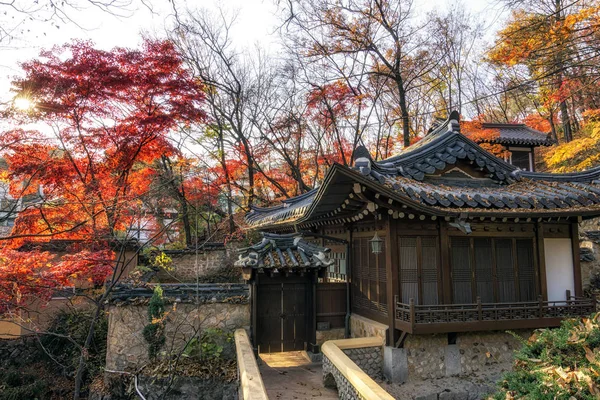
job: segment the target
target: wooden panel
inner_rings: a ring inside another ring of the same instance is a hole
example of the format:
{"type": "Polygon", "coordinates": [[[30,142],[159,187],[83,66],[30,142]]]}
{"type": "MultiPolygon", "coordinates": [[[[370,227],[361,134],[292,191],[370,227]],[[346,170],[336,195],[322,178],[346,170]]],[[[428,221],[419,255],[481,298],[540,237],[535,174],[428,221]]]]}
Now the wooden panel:
{"type": "Polygon", "coordinates": [[[519,301],[529,301],[536,300],[538,296],[536,282],[536,276],[533,250],[533,241],[529,239],[516,239],[516,257],[518,268],[519,290],[519,301]]]}
{"type": "Polygon", "coordinates": [[[515,301],[516,297],[515,273],[513,259],[513,246],[512,239],[495,239],[496,266],[498,283],[498,303],[515,301]]]}
{"type": "Polygon", "coordinates": [[[494,273],[493,269],[494,264],[491,238],[474,238],[474,258],[475,268],[476,294],[480,297],[481,301],[490,303],[495,301],[494,278],[494,273]]]}
{"type": "Polygon", "coordinates": [[[472,273],[470,251],[470,242],[469,238],[459,237],[452,237],[451,242],[450,261],[451,267],[453,303],[470,303],[474,300],[472,296],[472,273]]]}
{"type": "Polygon", "coordinates": [[[417,237],[398,237],[399,264],[400,276],[400,287],[401,301],[408,304],[410,299],[414,299],[415,303],[419,304],[418,276],[417,241],[417,237]]]}
{"type": "Polygon", "coordinates": [[[346,283],[325,283],[323,284],[318,284],[316,288],[317,292],[316,310],[317,322],[329,322],[332,329],[333,328],[340,328],[345,326],[346,304],[346,283]]]}
{"type": "Polygon", "coordinates": [[[281,295],[282,291],[281,284],[269,284],[259,285],[257,300],[257,343],[259,347],[259,352],[266,352],[266,353],[283,351],[282,344],[282,326],[281,322],[282,306],[282,302],[281,295]]]}
{"type": "Polygon", "coordinates": [[[437,237],[422,237],[421,242],[422,266],[421,264],[422,287],[422,304],[439,304],[439,271],[438,260],[437,237]]]}
{"type": "Polygon", "coordinates": [[[283,331],[282,340],[282,345],[283,351],[300,351],[305,349],[305,342],[307,341],[306,328],[306,284],[296,283],[283,283],[281,295],[282,301],[282,327],[283,331]]]}

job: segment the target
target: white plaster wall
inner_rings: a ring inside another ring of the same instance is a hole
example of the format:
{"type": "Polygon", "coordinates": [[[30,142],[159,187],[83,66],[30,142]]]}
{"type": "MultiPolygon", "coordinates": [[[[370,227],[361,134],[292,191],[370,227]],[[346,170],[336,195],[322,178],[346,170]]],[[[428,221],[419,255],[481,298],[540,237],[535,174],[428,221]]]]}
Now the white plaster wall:
{"type": "Polygon", "coordinates": [[[570,290],[573,296],[575,293],[575,289],[573,267],[572,243],[570,238],[545,238],[544,243],[546,270],[546,278],[549,301],[562,301],[566,300],[566,290],[570,290]]]}

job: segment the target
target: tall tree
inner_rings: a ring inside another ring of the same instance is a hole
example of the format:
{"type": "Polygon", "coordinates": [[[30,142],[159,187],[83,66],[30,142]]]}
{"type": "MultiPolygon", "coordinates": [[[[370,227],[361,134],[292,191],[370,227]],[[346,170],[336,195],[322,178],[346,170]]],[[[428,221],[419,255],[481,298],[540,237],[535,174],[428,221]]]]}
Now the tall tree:
{"type": "Polygon", "coordinates": [[[413,3],[409,0],[394,1],[384,0],[305,0],[296,2],[292,1],[287,2],[288,19],[284,29],[292,24],[302,37],[309,56],[318,57],[339,55],[344,56],[360,53],[367,55],[361,61],[368,65],[369,73],[388,81],[393,91],[399,112],[404,146],[409,146],[411,137],[408,94],[419,84],[418,79],[435,68],[439,60],[439,54],[434,54],[428,46],[423,26],[415,22],[413,12],[413,3]]]}
{"type": "MultiPolygon", "coordinates": [[[[77,42],[42,52],[40,58],[23,64],[24,77],[13,82],[18,97],[28,99],[33,105],[27,120],[46,125],[45,134],[21,130],[2,133],[0,140],[5,147],[13,194],[18,195],[23,187],[43,188],[40,201],[20,213],[10,237],[1,239],[0,258],[33,274],[54,277],[54,286],[61,285],[67,280],[90,278],[97,284],[107,279],[105,290],[92,298],[95,313],[85,342],[81,344],[81,354],[75,382],[75,399],[79,398],[88,347],[106,298],[124,271],[124,248],[130,228],[137,218],[141,204],[140,198],[148,189],[153,176],[149,165],[162,156],[174,154],[175,150],[166,136],[179,125],[204,121],[205,114],[201,107],[205,97],[202,85],[192,77],[171,42],[146,40],[141,51],[118,48],[108,51],[98,50],[89,42],[77,42]],[[72,239],[80,243],[79,251],[48,263],[44,271],[40,270],[36,260],[47,259],[35,249],[28,254],[18,251],[25,241],[42,242],[54,239],[72,239]]],[[[12,268],[2,267],[0,271],[0,282],[10,282],[22,294],[32,277],[23,280],[15,279],[12,268]]],[[[20,307],[25,299],[13,295],[13,306],[20,307]]],[[[16,112],[12,116],[17,119],[22,116],[16,112]]]]}

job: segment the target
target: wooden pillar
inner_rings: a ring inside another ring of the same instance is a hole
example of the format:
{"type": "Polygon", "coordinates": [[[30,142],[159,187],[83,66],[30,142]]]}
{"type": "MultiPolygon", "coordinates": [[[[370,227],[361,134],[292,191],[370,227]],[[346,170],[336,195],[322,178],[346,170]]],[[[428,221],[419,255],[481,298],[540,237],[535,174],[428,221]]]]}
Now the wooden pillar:
{"type": "Polygon", "coordinates": [[[386,225],[386,251],[385,255],[386,259],[386,287],[388,314],[388,325],[387,346],[394,346],[399,336],[399,332],[395,328],[395,299],[399,292],[399,285],[398,278],[399,274],[397,230],[396,220],[392,219],[388,214],[386,225]]]}
{"type": "Polygon", "coordinates": [[[570,228],[570,233],[572,241],[573,266],[574,278],[574,285],[575,291],[574,295],[578,297],[582,297],[583,293],[582,280],[580,262],[580,248],[579,243],[578,222],[572,222],[570,228]]]}
{"type": "Polygon", "coordinates": [[[309,343],[308,350],[314,353],[317,353],[319,349],[318,348],[316,338],[316,329],[317,325],[316,316],[317,312],[316,303],[316,287],[318,279],[318,272],[314,271],[311,275],[310,285],[309,290],[309,296],[310,300],[307,305],[309,316],[309,321],[308,325],[309,331],[308,339],[309,343]]]}
{"type": "Polygon", "coordinates": [[[258,354],[257,329],[257,299],[258,275],[257,271],[252,271],[253,275],[250,288],[251,312],[251,341],[255,354],[258,354]]]}
{"type": "Polygon", "coordinates": [[[548,300],[547,283],[546,271],[545,254],[543,223],[537,221],[536,225],[537,255],[540,281],[539,281],[542,299],[546,301],[548,300]]]}
{"type": "Polygon", "coordinates": [[[450,265],[450,258],[449,247],[450,245],[447,228],[447,223],[444,221],[440,221],[439,224],[440,256],[440,264],[442,276],[443,288],[443,304],[452,304],[452,285],[450,265]]]}

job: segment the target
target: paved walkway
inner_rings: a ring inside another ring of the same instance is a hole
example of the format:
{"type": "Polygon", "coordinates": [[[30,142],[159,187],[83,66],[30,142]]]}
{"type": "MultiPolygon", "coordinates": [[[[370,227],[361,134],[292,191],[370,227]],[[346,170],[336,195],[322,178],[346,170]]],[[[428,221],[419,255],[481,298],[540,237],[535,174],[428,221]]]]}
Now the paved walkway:
{"type": "Polygon", "coordinates": [[[270,400],[305,399],[338,399],[337,391],[325,388],[322,383],[322,368],[321,363],[312,363],[309,359],[305,352],[287,352],[281,353],[261,354],[262,363],[259,359],[259,368],[270,400]]]}

